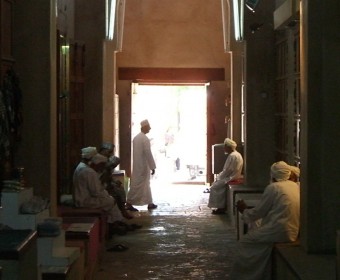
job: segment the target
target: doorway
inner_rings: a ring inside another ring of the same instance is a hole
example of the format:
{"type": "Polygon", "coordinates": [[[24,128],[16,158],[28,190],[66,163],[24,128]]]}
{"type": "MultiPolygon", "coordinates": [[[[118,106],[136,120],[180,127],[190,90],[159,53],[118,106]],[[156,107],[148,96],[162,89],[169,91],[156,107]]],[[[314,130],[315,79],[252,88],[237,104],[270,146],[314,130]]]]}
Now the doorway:
{"type": "Polygon", "coordinates": [[[132,121],[131,132],[132,138],[140,132],[140,122],[145,119],[148,119],[152,128],[148,136],[151,142],[151,146],[154,158],[156,162],[156,172],[152,179],[153,180],[176,184],[205,184],[206,180],[207,158],[206,150],[207,142],[207,89],[205,84],[193,85],[148,85],[134,83],[132,86],[132,121]]]}

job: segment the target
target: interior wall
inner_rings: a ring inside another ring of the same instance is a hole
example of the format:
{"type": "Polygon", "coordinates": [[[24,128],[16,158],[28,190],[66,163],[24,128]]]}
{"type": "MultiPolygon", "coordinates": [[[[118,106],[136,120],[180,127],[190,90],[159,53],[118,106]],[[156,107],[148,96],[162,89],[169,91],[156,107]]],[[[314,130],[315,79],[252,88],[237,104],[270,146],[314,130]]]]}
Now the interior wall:
{"type": "Polygon", "coordinates": [[[50,25],[52,6],[55,1],[40,1],[38,6],[33,0],[15,2],[13,21],[13,52],[16,60],[15,69],[19,76],[22,93],[22,102],[23,122],[21,134],[22,136],[16,155],[16,166],[24,166],[27,186],[34,189],[35,194],[50,198],[50,192],[55,190],[56,150],[56,142],[51,140],[56,138],[56,111],[55,64],[50,62],[55,60],[55,45],[56,36],[55,31],[51,35],[50,25]]]}
{"type": "Polygon", "coordinates": [[[331,0],[325,0],[322,4],[312,1],[303,1],[301,8],[301,98],[302,103],[301,114],[301,202],[302,206],[301,215],[302,222],[301,227],[302,244],[309,253],[336,253],[336,233],[340,226],[340,220],[337,215],[340,211],[340,205],[339,201],[340,195],[340,172],[338,171],[340,154],[339,130],[340,118],[339,104],[340,100],[339,90],[340,86],[340,70],[339,66],[340,60],[338,53],[340,48],[339,26],[340,22],[338,3],[331,0]]]}
{"type": "Polygon", "coordinates": [[[75,40],[83,42],[85,45],[85,89],[84,110],[86,113],[84,117],[85,126],[84,145],[87,146],[98,146],[102,143],[103,129],[102,117],[103,115],[103,57],[105,34],[105,0],[75,0],[75,40]]]}
{"type": "Polygon", "coordinates": [[[273,17],[274,4],[272,0],[261,0],[254,14],[245,8],[245,22],[244,20],[246,71],[245,75],[246,87],[245,101],[246,103],[246,141],[245,145],[246,179],[248,186],[260,187],[264,188],[268,184],[270,167],[275,160],[282,160],[280,159],[275,159],[275,117],[274,113],[275,103],[275,65],[273,17]]]}
{"type": "MultiPolygon", "coordinates": [[[[216,102],[223,102],[230,91],[230,58],[224,51],[221,0],[206,1],[202,0],[189,0],[185,1],[179,0],[126,0],[125,20],[122,52],[117,54],[117,67],[151,67],[184,68],[225,68],[226,80],[222,86],[214,86],[214,95],[210,98],[216,98],[216,102]]],[[[131,116],[121,112],[131,106],[129,96],[127,82],[117,79],[117,92],[120,97],[120,142],[122,163],[130,161],[129,152],[124,149],[130,150],[131,138],[130,131],[131,116]]],[[[223,126],[226,113],[224,106],[221,110],[214,110],[214,118],[219,119],[217,123],[223,126]]],[[[214,139],[219,142],[223,141],[226,136],[226,130],[216,126],[216,135],[214,139]]],[[[121,167],[125,166],[130,169],[126,164],[121,164],[121,167]]]]}
{"type": "Polygon", "coordinates": [[[114,45],[112,41],[106,40],[103,44],[103,94],[102,101],[103,105],[102,124],[103,125],[102,136],[103,141],[108,142],[113,142],[116,146],[116,152],[119,148],[118,143],[114,143],[114,114],[116,113],[114,110],[114,97],[115,91],[116,78],[114,74],[115,64],[115,58],[114,45]]]}

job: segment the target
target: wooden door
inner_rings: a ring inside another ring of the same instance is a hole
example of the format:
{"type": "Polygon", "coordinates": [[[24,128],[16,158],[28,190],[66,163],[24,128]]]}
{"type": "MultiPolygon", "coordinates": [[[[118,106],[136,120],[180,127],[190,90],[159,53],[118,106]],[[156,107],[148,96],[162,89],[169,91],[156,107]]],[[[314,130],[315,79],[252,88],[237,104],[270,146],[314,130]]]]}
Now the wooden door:
{"type": "Polygon", "coordinates": [[[84,146],[84,76],[85,54],[85,45],[81,43],[77,42],[70,43],[70,94],[69,98],[70,102],[69,111],[70,140],[70,166],[72,174],[74,169],[79,162],[80,158],[80,151],[84,146]]]}
{"type": "Polygon", "coordinates": [[[85,44],[78,42],[70,42],[65,39],[60,39],[59,42],[59,77],[58,88],[59,95],[58,114],[59,112],[58,125],[58,194],[72,194],[72,178],[74,170],[80,160],[80,151],[84,144],[84,82],[85,50],[85,44]]]}

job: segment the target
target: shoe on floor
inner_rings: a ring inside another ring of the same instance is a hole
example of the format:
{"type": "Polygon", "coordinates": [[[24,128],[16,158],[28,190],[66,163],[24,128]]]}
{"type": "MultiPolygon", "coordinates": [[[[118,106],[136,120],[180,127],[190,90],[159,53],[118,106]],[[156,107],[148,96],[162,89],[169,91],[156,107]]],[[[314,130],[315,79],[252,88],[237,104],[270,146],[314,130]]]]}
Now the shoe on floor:
{"type": "Polygon", "coordinates": [[[143,226],[138,224],[132,223],[134,224],[126,224],[126,229],[129,231],[135,231],[137,229],[143,228],[141,227],[143,226]]]}
{"type": "Polygon", "coordinates": [[[129,220],[134,218],[134,216],[133,216],[126,211],[126,209],[125,209],[122,211],[121,212],[124,218],[128,219],[129,220]]]}
{"type": "Polygon", "coordinates": [[[109,227],[108,232],[109,238],[113,238],[111,237],[115,234],[122,235],[120,236],[125,235],[126,235],[127,231],[126,227],[122,226],[123,225],[113,224],[109,224],[109,227]]]}
{"type": "Polygon", "coordinates": [[[224,208],[219,208],[217,209],[212,211],[212,214],[217,215],[226,214],[226,212],[224,208]]]}
{"type": "Polygon", "coordinates": [[[204,193],[210,193],[210,188],[206,188],[203,192],[204,193]]]}
{"type": "Polygon", "coordinates": [[[126,249],[130,249],[128,247],[122,244],[117,244],[112,247],[107,249],[108,252],[122,252],[128,250],[126,249]]]}
{"type": "Polygon", "coordinates": [[[153,204],[149,204],[148,206],[148,210],[156,209],[158,206],[152,203],[153,204]]]}
{"type": "Polygon", "coordinates": [[[126,205],[125,209],[129,211],[131,211],[138,212],[139,210],[135,208],[131,205],[126,205]]]}
{"type": "Polygon", "coordinates": [[[132,228],[137,229],[141,229],[143,226],[139,224],[131,224],[132,228]]]}

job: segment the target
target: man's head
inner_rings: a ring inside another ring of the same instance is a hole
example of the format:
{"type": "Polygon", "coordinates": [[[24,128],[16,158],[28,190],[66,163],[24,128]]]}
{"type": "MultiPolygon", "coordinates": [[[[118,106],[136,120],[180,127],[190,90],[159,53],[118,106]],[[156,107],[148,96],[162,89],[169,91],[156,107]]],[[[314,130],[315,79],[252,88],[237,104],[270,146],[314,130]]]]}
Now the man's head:
{"type": "Polygon", "coordinates": [[[140,126],[141,124],[141,131],[145,134],[149,133],[149,132],[151,129],[150,125],[147,119],[146,119],[142,121],[141,120],[140,126]]]}
{"type": "Polygon", "coordinates": [[[291,175],[289,179],[290,180],[296,182],[300,181],[299,180],[300,174],[300,168],[299,168],[295,166],[290,166],[291,171],[291,175]]]}
{"type": "Polygon", "coordinates": [[[97,150],[96,147],[88,147],[81,149],[81,156],[83,160],[87,161],[91,160],[93,156],[97,154],[97,150]]]}
{"type": "Polygon", "coordinates": [[[109,142],[106,142],[102,143],[102,144],[100,148],[99,153],[107,157],[108,158],[112,156],[114,152],[115,145],[113,143],[109,142]]]}
{"type": "Polygon", "coordinates": [[[280,161],[273,164],[272,163],[271,170],[271,177],[273,181],[284,181],[289,179],[291,175],[291,166],[287,164],[287,163],[283,161],[280,161]]]}
{"type": "Polygon", "coordinates": [[[101,154],[98,153],[92,157],[91,162],[91,168],[92,168],[97,172],[102,172],[105,168],[108,161],[107,157],[101,154]]]}
{"type": "Polygon", "coordinates": [[[235,151],[236,147],[237,147],[237,143],[229,138],[226,138],[224,141],[224,148],[225,152],[229,154],[230,153],[234,151],[235,151]]]}

